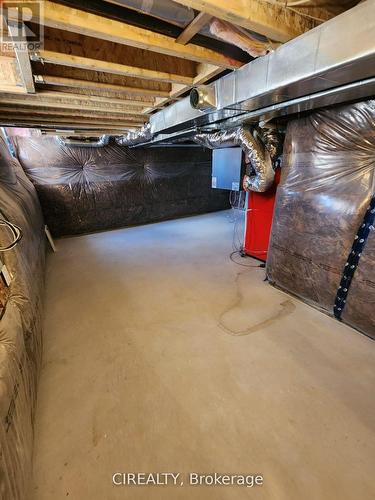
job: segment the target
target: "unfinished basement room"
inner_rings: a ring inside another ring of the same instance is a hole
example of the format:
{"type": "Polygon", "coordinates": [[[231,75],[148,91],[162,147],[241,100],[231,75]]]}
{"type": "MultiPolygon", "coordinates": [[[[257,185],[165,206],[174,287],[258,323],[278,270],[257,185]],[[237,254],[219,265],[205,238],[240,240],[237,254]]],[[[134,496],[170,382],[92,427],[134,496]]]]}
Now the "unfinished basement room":
{"type": "Polygon", "coordinates": [[[375,500],[375,0],[0,0],[0,500],[375,500]]]}

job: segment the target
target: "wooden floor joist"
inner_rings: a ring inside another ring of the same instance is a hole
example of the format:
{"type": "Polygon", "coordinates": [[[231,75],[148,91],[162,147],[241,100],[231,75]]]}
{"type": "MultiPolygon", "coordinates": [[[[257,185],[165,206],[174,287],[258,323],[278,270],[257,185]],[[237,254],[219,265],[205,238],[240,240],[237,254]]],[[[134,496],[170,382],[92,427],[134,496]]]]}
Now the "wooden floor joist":
{"type": "Polygon", "coordinates": [[[336,0],[324,2],[312,1],[314,0],[306,1],[290,1],[286,2],[285,0],[263,0],[269,3],[278,4],[303,16],[310,18],[319,22],[324,22],[352,7],[359,1],[357,0],[336,0]]]}
{"type": "Polygon", "coordinates": [[[143,113],[144,107],[153,103],[153,100],[148,103],[142,103],[139,101],[131,101],[116,99],[99,98],[93,100],[92,96],[87,96],[72,94],[46,91],[42,91],[33,95],[5,94],[0,95],[0,105],[8,105],[21,106],[29,109],[29,112],[42,107],[46,108],[57,109],[91,111],[100,111],[109,112],[115,114],[123,113],[132,114],[138,114],[143,113]]]}
{"type": "Polygon", "coordinates": [[[79,130],[82,135],[91,135],[93,132],[96,135],[105,133],[110,134],[114,130],[118,133],[125,133],[130,130],[136,130],[140,128],[139,126],[135,126],[131,124],[124,126],[116,126],[118,125],[111,126],[96,124],[98,125],[79,125],[77,124],[73,125],[57,123],[50,123],[24,122],[26,121],[15,123],[5,122],[0,118],[2,126],[22,128],[27,128],[48,129],[61,131],[65,131],[64,135],[68,135],[74,131],[79,130]]]}
{"type": "Polygon", "coordinates": [[[134,107],[146,106],[155,102],[155,98],[151,96],[142,96],[142,98],[138,98],[138,96],[134,96],[130,99],[125,98],[105,97],[93,95],[65,92],[59,92],[52,90],[39,90],[35,95],[42,99],[52,99],[60,101],[63,100],[76,101],[80,106],[82,102],[87,103],[93,102],[97,103],[101,103],[110,105],[114,104],[134,107]]]}
{"type": "Polygon", "coordinates": [[[274,41],[285,42],[300,35],[316,26],[316,22],[275,2],[259,0],[174,0],[178,3],[197,10],[238,25],[263,35],[274,41]]]}
{"type": "Polygon", "coordinates": [[[144,108],[128,108],[124,106],[122,107],[96,106],[91,105],[89,106],[78,106],[72,102],[68,103],[48,102],[45,101],[41,104],[35,101],[27,101],[23,99],[7,99],[2,96],[0,103],[0,107],[7,107],[16,106],[14,109],[18,109],[16,107],[20,107],[25,110],[27,110],[29,114],[34,112],[36,113],[40,110],[51,110],[52,114],[54,112],[58,113],[59,110],[65,110],[67,113],[74,114],[79,110],[79,112],[103,112],[112,114],[116,118],[120,115],[126,114],[129,115],[142,115],[144,108]]]}
{"type": "Polygon", "coordinates": [[[176,42],[174,38],[114,20],[45,0],[43,4],[44,8],[43,17],[34,20],[43,23],[47,26],[97,38],[161,53],[194,61],[207,63],[232,69],[240,67],[243,63],[209,49],[189,43],[185,45],[176,42]]]}
{"type": "Polygon", "coordinates": [[[83,57],[51,51],[42,50],[37,53],[32,55],[32,60],[59,65],[114,74],[119,75],[136,77],[144,79],[162,82],[170,82],[184,84],[192,84],[194,78],[186,76],[160,71],[151,70],[132,66],[83,57]]]}
{"type": "MultiPolygon", "coordinates": [[[[45,125],[40,129],[42,134],[42,135],[65,136],[83,136],[87,135],[87,131],[78,129],[69,130],[53,129],[48,129],[45,125]]],[[[124,129],[107,129],[92,129],[89,131],[91,135],[95,136],[99,136],[104,134],[113,135],[119,136],[124,134],[124,129]]]]}
{"type": "Polygon", "coordinates": [[[0,54],[0,92],[12,92],[22,94],[27,93],[23,83],[18,67],[17,58],[16,60],[15,54],[11,55],[4,55],[0,54]]]}
{"type": "Polygon", "coordinates": [[[212,16],[204,12],[200,12],[193,20],[176,39],[176,42],[184,45],[190,41],[194,36],[196,34],[209,22],[212,16]]]}
{"type": "Polygon", "coordinates": [[[175,75],[183,75],[192,78],[196,75],[196,62],[138,48],[116,43],[101,39],[97,39],[70,32],[44,26],[44,45],[43,49],[53,52],[76,55],[76,56],[115,63],[128,66],[138,68],[175,75]]]}
{"type": "MultiPolygon", "coordinates": [[[[77,129],[69,130],[49,129],[44,125],[40,130],[43,135],[75,136],[79,136],[86,135],[84,130],[77,129]]],[[[103,134],[116,135],[122,135],[125,131],[122,129],[114,129],[116,128],[108,129],[100,129],[98,128],[90,130],[90,135],[98,136],[103,134]]]]}
{"type": "Polygon", "coordinates": [[[108,128],[125,127],[133,126],[137,127],[141,126],[141,124],[128,121],[112,120],[92,120],[75,118],[49,118],[41,117],[25,118],[15,115],[16,116],[5,114],[7,115],[0,115],[0,126],[22,126],[22,124],[32,125],[36,128],[48,124],[51,126],[62,125],[74,128],[80,127],[80,128],[88,126],[98,128],[98,127],[107,126],[108,128]]]}
{"type": "MultiPolygon", "coordinates": [[[[89,118],[93,120],[98,119],[98,120],[105,119],[112,120],[127,121],[142,124],[147,120],[147,116],[142,114],[132,115],[125,113],[117,114],[113,115],[113,112],[105,112],[105,110],[97,111],[88,111],[76,110],[73,116],[73,110],[50,109],[33,108],[32,118],[41,115],[49,117],[53,119],[60,117],[70,117],[74,116],[75,119],[82,118],[89,118]]],[[[4,115],[8,113],[13,116],[30,117],[30,109],[26,109],[22,107],[12,107],[4,106],[0,104],[0,115],[4,115]]]]}
{"type": "Polygon", "coordinates": [[[22,87],[14,85],[9,85],[5,82],[4,84],[0,79],[0,93],[5,95],[8,93],[15,93],[19,95],[24,95],[26,91],[25,90],[23,86],[22,87]]]}
{"type": "Polygon", "coordinates": [[[169,92],[161,90],[155,89],[131,87],[97,82],[92,81],[46,75],[34,75],[35,83],[41,85],[49,85],[62,87],[66,86],[66,87],[99,91],[122,93],[146,96],[165,97],[169,97],[169,92]]]}

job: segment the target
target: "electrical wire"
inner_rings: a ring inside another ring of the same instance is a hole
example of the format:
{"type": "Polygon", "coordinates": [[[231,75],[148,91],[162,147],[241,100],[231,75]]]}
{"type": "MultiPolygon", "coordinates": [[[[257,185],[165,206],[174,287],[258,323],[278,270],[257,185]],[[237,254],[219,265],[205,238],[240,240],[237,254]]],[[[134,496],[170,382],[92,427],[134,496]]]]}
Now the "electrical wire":
{"type": "Polygon", "coordinates": [[[8,229],[9,229],[12,235],[12,241],[9,245],[5,246],[0,246],[0,252],[5,252],[13,249],[18,243],[22,238],[22,230],[16,225],[4,219],[0,219],[0,226],[4,226],[8,229]]]}
{"type": "Polygon", "coordinates": [[[230,191],[229,200],[232,210],[232,216],[230,221],[234,224],[233,230],[232,247],[233,250],[229,256],[231,261],[243,267],[254,268],[262,268],[266,266],[263,264],[246,264],[235,260],[234,256],[238,255],[242,258],[250,257],[243,251],[243,243],[244,227],[242,229],[242,234],[239,233],[240,223],[244,226],[246,213],[247,213],[246,206],[246,192],[242,191],[230,191]]]}
{"type": "Polygon", "coordinates": [[[238,265],[243,266],[241,267],[256,268],[265,268],[265,264],[264,263],[256,264],[258,265],[250,264],[246,264],[236,261],[233,256],[237,254],[240,255],[241,258],[247,258],[251,257],[247,255],[241,250],[235,250],[229,256],[231,261],[238,265]]]}
{"type": "Polygon", "coordinates": [[[232,209],[232,217],[231,221],[234,225],[233,232],[232,245],[232,249],[238,251],[242,249],[243,245],[243,233],[241,236],[239,233],[239,224],[241,221],[243,226],[244,222],[244,215],[245,213],[243,191],[238,192],[234,191],[230,191],[230,202],[232,209]]]}
{"type": "Polygon", "coordinates": [[[239,197],[239,201],[237,209],[238,216],[234,230],[236,245],[235,250],[243,250],[244,244],[244,240],[246,221],[246,192],[242,191],[239,197]]]}

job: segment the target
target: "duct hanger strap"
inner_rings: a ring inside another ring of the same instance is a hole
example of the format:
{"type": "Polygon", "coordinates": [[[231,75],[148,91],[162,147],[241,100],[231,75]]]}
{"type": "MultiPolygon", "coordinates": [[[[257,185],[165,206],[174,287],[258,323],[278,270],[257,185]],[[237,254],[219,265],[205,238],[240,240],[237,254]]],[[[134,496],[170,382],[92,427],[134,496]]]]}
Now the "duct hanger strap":
{"type": "Polygon", "coordinates": [[[373,225],[375,218],[375,195],[374,195],[367,210],[362,223],[355,237],[351,250],[344,268],[342,277],[337,291],[334,308],[333,307],[334,316],[340,320],[346,304],[347,297],[354,275],[359,263],[362,252],[366,244],[370,231],[375,229],[373,225]]]}

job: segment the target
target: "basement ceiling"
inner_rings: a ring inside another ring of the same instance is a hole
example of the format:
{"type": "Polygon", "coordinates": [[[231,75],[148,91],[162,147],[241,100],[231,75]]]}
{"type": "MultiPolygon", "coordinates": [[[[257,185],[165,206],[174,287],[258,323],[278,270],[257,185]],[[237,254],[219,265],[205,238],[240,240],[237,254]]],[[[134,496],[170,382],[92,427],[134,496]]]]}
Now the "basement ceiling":
{"type": "MultiPolygon", "coordinates": [[[[296,37],[358,3],[354,1],[262,0],[189,0],[144,2],[137,0],[50,1],[44,0],[44,16],[36,16],[24,26],[35,32],[38,24],[44,24],[44,43],[41,49],[28,51],[12,50],[0,52],[0,125],[40,128],[46,130],[64,129],[85,130],[103,133],[110,131],[120,132],[140,128],[155,111],[175,102],[188,93],[193,86],[209,82],[246,64],[253,58],[237,46],[218,39],[210,33],[209,26],[214,16],[226,22],[244,37],[253,36],[277,45],[296,37]]],[[[9,19],[2,19],[2,34],[12,40],[6,23],[12,24],[9,19]]]]}

